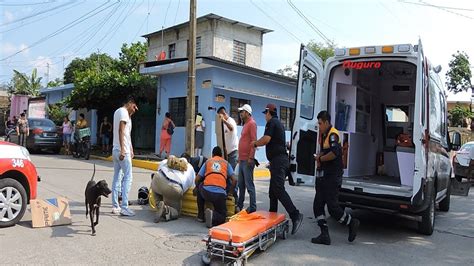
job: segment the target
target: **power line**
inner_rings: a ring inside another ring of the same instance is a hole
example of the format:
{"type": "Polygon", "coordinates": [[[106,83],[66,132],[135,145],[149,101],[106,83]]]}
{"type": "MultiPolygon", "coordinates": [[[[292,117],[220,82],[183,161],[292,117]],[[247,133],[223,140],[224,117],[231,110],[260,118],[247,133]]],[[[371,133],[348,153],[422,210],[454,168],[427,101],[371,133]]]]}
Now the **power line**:
{"type": "Polygon", "coordinates": [[[21,22],[28,19],[35,17],[48,12],[53,11],[60,8],[73,4],[76,1],[69,1],[64,4],[47,9],[41,11],[34,14],[30,15],[14,20],[0,24],[1,27],[16,23],[21,22]]]}
{"type": "Polygon", "coordinates": [[[49,4],[55,1],[53,0],[51,0],[46,2],[32,3],[1,3],[0,1],[0,6],[31,6],[36,5],[49,4]]]}
{"type": "Polygon", "coordinates": [[[30,21],[31,22],[23,23],[18,26],[7,30],[1,31],[0,32],[1,33],[6,33],[28,25],[45,19],[51,18],[51,16],[52,16],[70,9],[76,7],[81,4],[84,3],[84,0],[80,2],[67,8],[48,15],[49,16],[42,17],[38,19],[30,21]]]}
{"type": "Polygon", "coordinates": [[[409,4],[418,5],[422,6],[438,8],[454,10],[463,11],[474,12],[474,9],[465,8],[461,8],[448,6],[444,6],[436,5],[424,2],[425,1],[413,2],[403,0],[399,0],[399,2],[409,4]]]}
{"type": "Polygon", "coordinates": [[[180,5],[180,0],[178,0],[178,5],[176,11],[174,20],[173,25],[176,25],[176,21],[180,5]]]}
{"type": "Polygon", "coordinates": [[[306,16],[290,1],[292,0],[287,0],[287,2],[298,15],[314,30],[322,39],[328,43],[331,43],[331,40],[324,35],[306,16]]]}
{"type": "Polygon", "coordinates": [[[167,8],[166,11],[164,19],[163,25],[166,25],[167,15],[171,4],[172,0],[169,0],[169,3],[167,8]]]}
{"type": "Polygon", "coordinates": [[[294,34],[283,26],[279,21],[275,19],[264,11],[261,7],[256,4],[251,0],[249,0],[256,8],[260,10],[260,12],[261,12],[275,23],[278,25],[289,34],[298,42],[302,43],[304,42],[300,39],[294,34]]]}
{"type": "Polygon", "coordinates": [[[133,7],[135,6],[136,0],[135,0],[132,5],[128,13],[126,13],[126,14],[122,20],[115,29],[112,33],[112,34],[104,44],[101,48],[101,50],[104,49],[105,45],[107,45],[110,41],[112,39],[123,24],[128,18],[131,14],[135,12],[143,3],[143,0],[142,3],[138,5],[134,8],[133,7]]]}
{"type": "Polygon", "coordinates": [[[37,45],[73,27],[94,16],[109,8],[119,2],[117,2],[112,4],[100,10],[97,9],[99,9],[110,2],[111,1],[107,1],[107,2],[99,6],[73,21],[57,30],[54,32],[44,37],[30,45],[8,56],[1,59],[0,60],[0,61],[4,61],[37,45]]]}

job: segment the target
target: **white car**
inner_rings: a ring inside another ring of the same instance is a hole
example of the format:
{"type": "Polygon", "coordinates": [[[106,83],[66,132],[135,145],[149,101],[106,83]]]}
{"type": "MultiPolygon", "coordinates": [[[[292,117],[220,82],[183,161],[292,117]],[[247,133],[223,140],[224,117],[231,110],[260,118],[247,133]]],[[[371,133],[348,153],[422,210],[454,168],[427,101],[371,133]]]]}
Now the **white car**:
{"type": "Polygon", "coordinates": [[[474,141],[464,143],[456,153],[453,158],[453,163],[454,173],[457,180],[460,181],[464,178],[470,179],[474,179],[474,141]]]}

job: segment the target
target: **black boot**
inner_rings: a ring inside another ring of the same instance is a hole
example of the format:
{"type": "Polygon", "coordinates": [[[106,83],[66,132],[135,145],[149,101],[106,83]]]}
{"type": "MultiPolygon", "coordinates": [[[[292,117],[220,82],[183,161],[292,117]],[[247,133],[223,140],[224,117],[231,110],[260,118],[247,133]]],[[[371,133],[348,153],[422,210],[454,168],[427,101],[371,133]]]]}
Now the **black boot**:
{"type": "Polygon", "coordinates": [[[311,242],[315,244],[319,244],[330,245],[331,243],[327,224],[324,220],[324,222],[320,222],[323,220],[318,221],[318,223],[321,229],[321,234],[317,237],[311,239],[311,242]]]}
{"type": "Polygon", "coordinates": [[[353,218],[352,219],[348,226],[349,230],[349,234],[348,239],[349,242],[353,242],[355,240],[358,230],[360,223],[359,219],[353,218]]]}

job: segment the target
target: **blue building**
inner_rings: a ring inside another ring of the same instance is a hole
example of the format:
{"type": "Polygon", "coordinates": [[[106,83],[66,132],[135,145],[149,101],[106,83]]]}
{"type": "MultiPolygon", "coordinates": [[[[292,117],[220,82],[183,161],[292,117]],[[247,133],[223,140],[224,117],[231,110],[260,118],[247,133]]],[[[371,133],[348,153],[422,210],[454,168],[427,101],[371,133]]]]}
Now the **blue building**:
{"type": "MultiPolygon", "coordinates": [[[[41,95],[44,95],[46,99],[46,104],[50,105],[58,103],[62,101],[71,94],[74,88],[74,83],[70,83],[59,86],[42,88],[40,90],[41,95]]],[[[98,119],[96,110],[78,109],[80,110],[69,110],[69,119],[72,121],[77,121],[80,113],[84,113],[85,117],[89,124],[91,129],[91,142],[93,145],[97,144],[98,119]]]]}
{"type": "MultiPolygon", "coordinates": [[[[278,109],[278,114],[287,130],[287,141],[289,139],[294,110],[294,100],[296,92],[295,80],[290,78],[241,64],[214,57],[197,57],[196,62],[196,113],[200,112],[206,124],[203,154],[210,157],[212,147],[216,146],[215,127],[216,109],[223,105],[232,117],[239,123],[238,108],[244,104],[251,104],[253,111],[253,115],[258,127],[257,138],[262,137],[266,123],[263,112],[267,103],[274,103],[278,109]]],[[[141,70],[141,74],[154,75],[158,77],[155,152],[159,153],[160,139],[160,131],[166,112],[170,112],[171,116],[177,127],[173,135],[171,153],[178,155],[185,151],[185,134],[189,134],[185,128],[186,97],[187,93],[188,63],[186,58],[172,59],[145,63],[141,70]]],[[[264,148],[260,148],[257,152],[256,158],[262,162],[266,161],[264,148]]],[[[237,131],[240,137],[241,126],[237,131]]]]}

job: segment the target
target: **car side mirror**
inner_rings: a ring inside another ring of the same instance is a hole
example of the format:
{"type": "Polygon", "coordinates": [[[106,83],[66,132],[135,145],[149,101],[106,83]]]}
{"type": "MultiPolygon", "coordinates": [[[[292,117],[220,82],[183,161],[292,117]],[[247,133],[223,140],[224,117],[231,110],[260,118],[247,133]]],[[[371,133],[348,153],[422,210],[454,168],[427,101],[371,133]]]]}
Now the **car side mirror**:
{"type": "Polygon", "coordinates": [[[451,143],[451,149],[454,151],[456,151],[460,149],[461,145],[461,134],[458,132],[453,132],[453,137],[451,143]]]}

